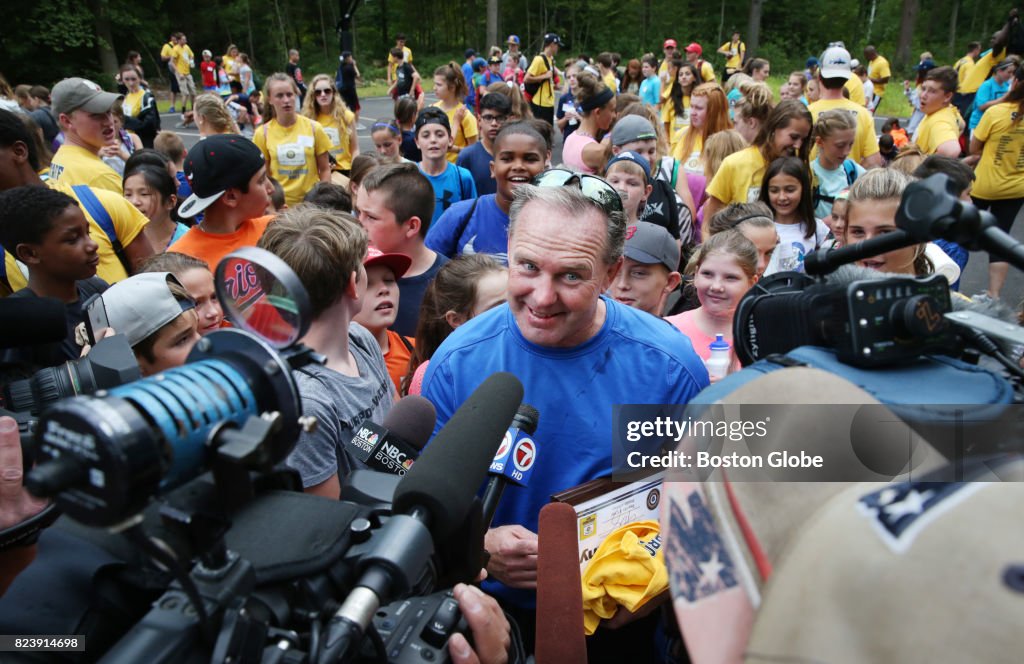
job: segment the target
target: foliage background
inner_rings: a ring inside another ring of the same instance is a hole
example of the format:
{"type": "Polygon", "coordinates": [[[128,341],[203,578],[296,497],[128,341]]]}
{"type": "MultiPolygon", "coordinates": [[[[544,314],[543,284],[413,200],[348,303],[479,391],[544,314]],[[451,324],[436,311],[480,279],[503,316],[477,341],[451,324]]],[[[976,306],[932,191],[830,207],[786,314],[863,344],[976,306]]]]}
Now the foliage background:
{"type": "MultiPolygon", "coordinates": [[[[682,44],[699,40],[711,62],[720,68],[722,59],[713,52],[737,28],[747,39],[752,1],[761,9],[761,43],[755,54],[769,58],[777,75],[802,67],[807,56],[820,53],[829,41],[844,40],[856,58],[869,39],[906,74],[922,50],[931,50],[939,62],[952,63],[970,39],[984,42],[1003,22],[1008,6],[993,0],[935,0],[920,8],[918,0],[861,0],[850,2],[823,2],[819,0],[743,0],[713,4],[690,0],[501,0],[498,10],[498,35],[519,34],[524,52],[536,52],[545,31],[560,32],[570,53],[618,51],[627,59],[649,51],[660,54],[663,39],[672,36],[682,44]],[[906,16],[910,33],[908,62],[898,63],[901,24],[906,16]],[[875,17],[867,34],[873,4],[875,17]]],[[[0,70],[11,83],[33,82],[49,85],[67,75],[83,75],[106,81],[128,50],[140,50],[147,78],[158,84],[159,50],[171,31],[183,30],[197,56],[205,47],[220,55],[231,42],[252,55],[256,69],[264,75],[285,65],[287,48],[300,48],[305,72],[334,71],[339,50],[336,27],[347,3],[330,0],[151,0],[145,3],[129,0],[38,0],[26,5],[10,0],[0,6],[0,70]]],[[[355,54],[365,77],[383,76],[382,63],[397,31],[406,33],[421,70],[452,57],[459,61],[466,46],[485,50],[487,0],[364,0],[354,13],[355,54]]]]}

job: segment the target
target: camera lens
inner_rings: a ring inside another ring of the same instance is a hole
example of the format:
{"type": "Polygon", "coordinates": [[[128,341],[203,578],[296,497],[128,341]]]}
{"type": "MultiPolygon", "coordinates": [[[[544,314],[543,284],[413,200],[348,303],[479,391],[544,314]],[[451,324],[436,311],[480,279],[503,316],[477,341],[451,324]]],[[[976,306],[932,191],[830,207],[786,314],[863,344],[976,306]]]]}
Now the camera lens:
{"type": "Polygon", "coordinates": [[[61,365],[40,370],[30,378],[10,383],[7,389],[7,401],[9,409],[18,412],[30,412],[36,415],[46,406],[64,397],[76,395],[80,392],[80,381],[77,361],[70,361],[61,365]]]}

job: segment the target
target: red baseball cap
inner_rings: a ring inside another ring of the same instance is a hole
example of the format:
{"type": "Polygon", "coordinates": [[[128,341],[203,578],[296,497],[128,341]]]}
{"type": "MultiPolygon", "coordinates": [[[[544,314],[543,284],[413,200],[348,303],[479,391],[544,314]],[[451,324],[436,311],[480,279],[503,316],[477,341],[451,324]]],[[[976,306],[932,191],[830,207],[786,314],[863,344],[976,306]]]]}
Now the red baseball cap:
{"type": "Polygon", "coordinates": [[[676,40],[670,38],[670,39],[665,40],[664,44],[663,45],[663,49],[671,46],[672,47],[674,48],[678,46],[676,40]]]}
{"type": "Polygon", "coordinates": [[[698,43],[694,42],[689,44],[685,49],[686,52],[690,52],[697,53],[698,55],[702,54],[702,47],[698,43]]]}
{"type": "Polygon", "coordinates": [[[368,249],[367,255],[363,262],[364,267],[370,267],[376,265],[383,265],[390,268],[394,273],[396,279],[401,278],[411,265],[412,260],[409,256],[402,254],[387,254],[374,247],[370,246],[368,249]]]}

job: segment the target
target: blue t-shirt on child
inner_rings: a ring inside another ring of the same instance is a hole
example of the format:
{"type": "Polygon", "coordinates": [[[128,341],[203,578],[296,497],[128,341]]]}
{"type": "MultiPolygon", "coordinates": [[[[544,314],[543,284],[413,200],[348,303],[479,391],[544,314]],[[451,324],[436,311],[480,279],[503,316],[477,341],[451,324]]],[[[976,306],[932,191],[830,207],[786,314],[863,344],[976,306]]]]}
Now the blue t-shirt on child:
{"type": "Polygon", "coordinates": [[[656,106],[661,102],[660,98],[661,84],[660,79],[656,76],[652,75],[644,80],[641,84],[639,90],[639,96],[642,102],[651,106],[656,106]]]}
{"type": "Polygon", "coordinates": [[[817,187],[817,191],[819,195],[832,200],[817,200],[815,208],[815,216],[820,219],[824,219],[831,214],[834,198],[845,189],[849,188],[853,182],[867,171],[853,160],[847,159],[839,168],[832,170],[826,170],[817,157],[811,164],[811,168],[817,187]]]}
{"type": "Polygon", "coordinates": [[[435,196],[435,210],[430,224],[437,222],[441,215],[454,203],[476,197],[476,189],[471,173],[464,168],[446,162],[444,171],[438,175],[430,175],[422,171],[422,164],[420,164],[421,170],[430,182],[434,190],[435,196]]]}
{"type": "Polygon", "coordinates": [[[973,111],[969,119],[969,128],[972,132],[980,122],[984,112],[980,110],[981,106],[1001,97],[1009,91],[1010,85],[1010,79],[1001,85],[995,78],[989,78],[981,84],[976,93],[973,105],[973,111]]]}
{"type": "Polygon", "coordinates": [[[441,215],[439,220],[431,225],[425,240],[427,248],[451,258],[464,254],[489,254],[503,264],[507,264],[507,253],[509,216],[498,207],[495,194],[489,194],[474,200],[462,201],[453,205],[441,215]]]}
{"type": "Polygon", "coordinates": [[[455,164],[468,170],[472,175],[478,195],[492,194],[496,193],[496,182],[491,175],[490,166],[493,160],[493,156],[485,148],[482,142],[479,141],[460,151],[455,164]]]}

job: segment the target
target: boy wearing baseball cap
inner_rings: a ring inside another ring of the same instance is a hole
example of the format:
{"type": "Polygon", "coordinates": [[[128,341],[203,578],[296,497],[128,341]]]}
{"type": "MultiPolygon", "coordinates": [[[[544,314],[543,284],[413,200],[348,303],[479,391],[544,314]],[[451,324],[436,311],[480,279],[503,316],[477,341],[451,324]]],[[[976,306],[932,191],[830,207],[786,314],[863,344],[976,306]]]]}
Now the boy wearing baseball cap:
{"type": "Polygon", "coordinates": [[[361,311],[353,319],[365,328],[375,337],[383,355],[388,371],[397,393],[403,377],[408,371],[414,340],[389,329],[394,323],[398,313],[400,300],[398,282],[411,265],[411,258],[403,254],[383,252],[371,245],[363,262],[367,278],[365,295],[361,311]]]}
{"type": "Polygon", "coordinates": [[[136,357],[143,376],[153,375],[167,369],[183,365],[195,342],[199,340],[198,319],[195,303],[179,280],[171,272],[156,272],[136,275],[110,287],[101,296],[101,303],[96,304],[105,308],[108,321],[114,332],[125,335],[136,357]]]}
{"type": "Polygon", "coordinates": [[[84,185],[112,191],[123,196],[121,177],[114,170],[103,162],[98,154],[108,146],[116,146],[118,139],[111,110],[114,105],[121,103],[123,96],[102,90],[96,83],[80,78],[68,78],[57,83],[51,91],[52,109],[65,135],[65,141],[53,156],[50,167],[50,179],[57,183],[69,185],[84,185]]]}
{"type": "Polygon", "coordinates": [[[653,124],[645,117],[634,115],[627,115],[620,119],[614,126],[610,135],[613,156],[628,152],[643,158],[647,161],[648,184],[652,186],[645,207],[641,210],[639,218],[664,227],[675,238],[682,238],[687,242],[692,232],[692,214],[688,206],[693,203],[684,179],[678,190],[674,190],[669,182],[657,176],[661,164],[655,161],[657,134],[653,124]],[[680,190],[684,195],[677,197],[680,190]]]}
{"type": "Polygon", "coordinates": [[[680,250],[678,244],[664,228],[647,222],[636,222],[627,226],[624,250],[624,262],[609,290],[609,294],[618,302],[651,314],[660,318],[667,298],[681,283],[681,274],[677,271],[680,258],[680,250]]]}
{"type": "MultiPolygon", "coordinates": [[[[849,157],[867,169],[882,165],[882,158],[879,152],[873,117],[865,107],[843,96],[843,90],[850,78],[858,78],[852,75],[851,57],[848,51],[842,46],[832,45],[821,54],[820,67],[815,67],[821,88],[821,98],[808,106],[815,123],[822,112],[830,110],[845,110],[854,117],[857,125],[854,142],[849,157]]],[[[817,154],[817,145],[812,150],[810,157],[813,162],[817,154]]]]}
{"type": "Polygon", "coordinates": [[[686,60],[697,68],[700,74],[702,82],[711,82],[715,81],[715,74],[712,65],[707,61],[702,59],[702,48],[699,43],[693,42],[685,47],[686,60]]]}
{"type": "Polygon", "coordinates": [[[669,75],[669,66],[672,60],[678,56],[678,44],[675,39],[669,38],[663,42],[663,50],[664,56],[658,69],[657,74],[663,86],[661,87],[670,86],[669,75]]]}
{"type": "Polygon", "coordinates": [[[207,137],[191,149],[185,158],[184,171],[193,192],[179,207],[178,213],[181,218],[192,218],[202,212],[202,221],[191,229],[168,249],[198,258],[214,268],[222,257],[238,248],[256,244],[273,217],[264,215],[272,190],[262,152],[254,143],[239,135],[225,134],[207,137]]]}
{"type": "Polygon", "coordinates": [[[415,124],[415,140],[423,158],[418,166],[434,188],[436,205],[430,223],[434,222],[454,203],[476,197],[477,193],[472,175],[467,169],[451,163],[447,160],[447,153],[452,143],[451,126],[447,115],[442,109],[432,106],[419,111],[415,124]]]}

